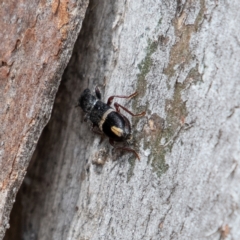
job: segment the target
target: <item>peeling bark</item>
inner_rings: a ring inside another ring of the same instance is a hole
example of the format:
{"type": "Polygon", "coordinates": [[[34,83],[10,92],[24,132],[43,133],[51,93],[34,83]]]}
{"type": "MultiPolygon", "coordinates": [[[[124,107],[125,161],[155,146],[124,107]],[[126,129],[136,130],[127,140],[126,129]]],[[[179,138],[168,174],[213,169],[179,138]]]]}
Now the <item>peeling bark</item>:
{"type": "Polygon", "coordinates": [[[21,209],[21,235],[26,239],[145,239],[240,239],[239,185],[240,175],[239,167],[240,157],[240,92],[239,69],[240,58],[239,29],[239,5],[237,1],[135,1],[100,1],[92,0],[90,4],[70,62],[63,76],[62,82],[56,97],[52,117],[42,134],[18,196],[22,207],[16,206],[11,219],[17,221],[13,216],[21,209]],[[74,107],[82,90],[88,87],[92,89],[98,84],[104,93],[104,99],[116,93],[127,95],[138,89],[139,96],[128,102],[123,99],[117,101],[135,112],[148,111],[145,118],[130,118],[134,128],[134,148],[138,149],[141,156],[139,163],[131,153],[114,151],[107,140],[93,134],[87,123],[83,122],[83,113],[74,107]],[[104,165],[91,164],[96,160],[107,161],[104,165]]]}
{"type": "Polygon", "coordinates": [[[0,2],[0,14],[1,18],[0,31],[0,39],[1,43],[0,52],[0,161],[0,240],[4,235],[5,229],[9,227],[8,221],[11,208],[18,190],[26,173],[27,167],[43,128],[49,119],[57,89],[64,69],[70,58],[74,42],[78,35],[88,2],[86,1],[76,1],[71,0],[65,1],[30,1],[24,0],[20,2],[8,0],[0,2]]]}

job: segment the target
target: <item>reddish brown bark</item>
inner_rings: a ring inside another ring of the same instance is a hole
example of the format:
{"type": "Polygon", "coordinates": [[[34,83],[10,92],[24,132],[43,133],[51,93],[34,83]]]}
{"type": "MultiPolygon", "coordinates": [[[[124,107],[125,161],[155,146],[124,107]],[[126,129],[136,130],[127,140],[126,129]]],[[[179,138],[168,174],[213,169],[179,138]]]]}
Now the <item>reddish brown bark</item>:
{"type": "Polygon", "coordinates": [[[8,218],[10,210],[12,207],[12,202],[26,172],[27,166],[41,132],[49,119],[53,103],[62,73],[69,59],[85,13],[88,2],[84,0],[76,2],[69,0],[60,1],[58,0],[53,1],[51,5],[46,0],[32,1],[28,0],[16,1],[12,1],[1,2],[0,13],[1,18],[0,31],[0,40],[1,44],[0,51],[0,129],[0,238],[2,237],[8,224],[8,218]]]}

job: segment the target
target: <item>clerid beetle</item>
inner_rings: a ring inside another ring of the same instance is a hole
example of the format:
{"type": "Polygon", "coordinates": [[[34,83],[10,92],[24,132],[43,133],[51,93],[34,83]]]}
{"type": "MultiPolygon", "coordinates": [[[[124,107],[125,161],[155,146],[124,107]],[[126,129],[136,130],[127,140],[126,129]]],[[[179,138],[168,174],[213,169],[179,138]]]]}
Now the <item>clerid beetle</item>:
{"type": "MultiPolygon", "coordinates": [[[[131,125],[127,117],[120,112],[120,108],[121,108],[128,113],[133,116],[144,116],[145,112],[140,113],[138,114],[134,114],[126,108],[119,104],[115,102],[114,105],[115,109],[112,108],[111,105],[114,98],[124,98],[129,99],[136,96],[137,92],[134,93],[129,96],[122,96],[116,95],[109,97],[107,103],[101,102],[101,94],[98,88],[96,86],[95,92],[96,96],[92,95],[89,89],[85,89],[82,93],[78,101],[78,104],[86,114],[84,118],[91,121],[93,125],[92,126],[93,128],[96,127],[108,137],[109,137],[109,142],[114,148],[114,142],[128,142],[132,138],[131,125]]],[[[119,149],[127,151],[133,152],[139,160],[141,160],[137,152],[133,149],[126,147],[118,147],[115,149],[119,149]]]]}

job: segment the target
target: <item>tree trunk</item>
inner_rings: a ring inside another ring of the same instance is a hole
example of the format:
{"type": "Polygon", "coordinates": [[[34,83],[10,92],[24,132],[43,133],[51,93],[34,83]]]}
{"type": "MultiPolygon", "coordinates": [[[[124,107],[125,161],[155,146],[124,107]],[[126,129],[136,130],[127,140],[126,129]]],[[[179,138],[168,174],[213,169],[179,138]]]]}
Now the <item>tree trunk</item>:
{"type": "MultiPolygon", "coordinates": [[[[85,19],[70,62],[64,74],[55,102],[51,119],[42,134],[32,159],[11,216],[11,226],[5,239],[13,239],[11,234],[18,232],[18,239],[89,239],[94,240],[105,239],[225,239],[240,239],[240,202],[239,185],[240,173],[239,169],[240,155],[240,67],[240,41],[239,14],[240,6],[238,1],[153,1],[102,1],[92,0],[89,5],[85,19]],[[111,95],[129,95],[137,90],[139,94],[133,100],[113,99],[134,112],[146,111],[146,117],[134,118],[125,113],[131,120],[133,127],[133,148],[140,152],[141,162],[131,153],[114,150],[110,145],[107,139],[93,133],[89,124],[83,121],[84,115],[80,109],[74,107],[82,91],[88,86],[92,91],[97,84],[102,89],[104,102],[111,95]]],[[[26,163],[30,154],[22,156],[26,163]]]]}
{"type": "Polygon", "coordinates": [[[88,2],[83,0],[76,2],[72,0],[62,1],[54,0],[49,2],[42,0],[35,1],[27,0],[16,1],[12,0],[0,2],[0,39],[1,43],[0,52],[0,157],[0,239],[3,238],[6,228],[9,228],[9,215],[18,190],[26,173],[26,169],[31,158],[42,130],[48,121],[63,71],[69,60],[84,17],[88,2]]]}

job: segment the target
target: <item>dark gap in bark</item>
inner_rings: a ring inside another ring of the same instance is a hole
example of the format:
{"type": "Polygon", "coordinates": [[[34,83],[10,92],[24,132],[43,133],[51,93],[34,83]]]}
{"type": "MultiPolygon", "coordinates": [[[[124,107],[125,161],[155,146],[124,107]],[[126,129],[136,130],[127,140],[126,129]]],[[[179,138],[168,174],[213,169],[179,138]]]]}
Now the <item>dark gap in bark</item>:
{"type": "Polygon", "coordinates": [[[88,135],[90,135],[86,125],[82,126],[80,123],[83,117],[78,108],[77,111],[74,107],[81,92],[87,86],[92,87],[97,84],[103,84],[107,62],[109,61],[112,44],[111,28],[114,17],[114,2],[110,1],[106,3],[100,3],[96,0],[92,0],[89,4],[79,37],[75,45],[71,59],[65,71],[58,91],[56,97],[50,121],[44,129],[42,133],[28,168],[26,176],[18,193],[10,217],[10,226],[5,235],[4,240],[33,240],[41,238],[39,232],[44,232],[44,239],[66,239],[70,224],[77,207],[77,202],[81,187],[81,182],[85,177],[85,172],[84,167],[88,158],[88,153],[86,153],[86,147],[92,143],[86,140],[88,135]],[[75,137],[76,141],[69,147],[69,141],[72,141],[75,137]],[[64,218],[64,222],[61,227],[57,226],[64,218]],[[78,184],[73,184],[75,178],[78,178],[78,184]],[[58,232],[60,237],[56,237],[56,232],[58,232]],[[97,49],[96,46],[101,46],[101,49],[97,49]],[[76,146],[80,146],[75,152],[76,146]],[[64,198],[68,198],[65,202],[64,198]]]}
{"type": "Polygon", "coordinates": [[[42,133],[28,168],[26,176],[18,193],[10,217],[10,227],[7,231],[4,240],[13,240],[61,239],[65,240],[74,214],[78,208],[77,203],[78,198],[81,188],[81,183],[85,178],[85,172],[84,167],[88,159],[87,146],[91,144],[93,137],[86,125],[82,127],[81,122],[83,116],[78,108],[77,111],[74,107],[81,92],[84,88],[88,87],[92,88],[95,84],[103,84],[107,70],[107,64],[111,60],[112,46],[112,32],[111,30],[115,15],[114,8],[114,1],[106,3],[102,0],[91,0],[89,4],[79,37],[75,45],[71,59],[63,75],[61,84],[57,93],[50,121],[44,129],[42,133]],[[74,153],[77,145],[77,153],[74,153]]]}

